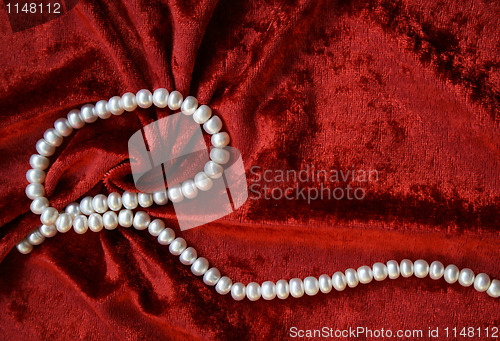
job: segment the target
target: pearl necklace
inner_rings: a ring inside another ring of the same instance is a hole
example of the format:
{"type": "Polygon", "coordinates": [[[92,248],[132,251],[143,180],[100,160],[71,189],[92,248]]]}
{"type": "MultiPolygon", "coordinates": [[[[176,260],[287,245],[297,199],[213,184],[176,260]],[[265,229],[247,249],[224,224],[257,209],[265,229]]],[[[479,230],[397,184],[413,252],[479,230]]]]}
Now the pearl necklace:
{"type": "Polygon", "coordinates": [[[194,247],[188,247],[186,241],[180,237],[176,237],[175,232],[159,219],[153,219],[145,211],[132,211],[139,207],[148,208],[154,203],[158,205],[166,205],[169,200],[175,203],[187,199],[192,199],[198,195],[198,190],[207,191],[212,187],[213,181],[223,175],[223,165],[229,161],[229,153],[224,149],[230,142],[229,134],[221,131],[222,122],[207,105],[199,106],[196,97],[190,96],[184,99],[180,92],[159,88],[152,93],[144,88],[135,94],[129,92],[106,100],[99,101],[94,105],[86,104],[79,110],[71,110],[65,118],[59,118],[36,144],[37,154],[32,155],[29,162],[32,168],[25,173],[29,184],[26,188],[26,195],[33,200],[30,207],[32,212],[40,215],[41,226],[28,234],[17,246],[18,251],[26,255],[46,239],[55,236],[57,232],[64,233],[73,228],[76,233],[82,234],[88,231],[98,232],[103,229],[112,230],[120,226],[127,228],[132,226],[138,230],[147,230],[162,245],[167,245],[171,254],[178,257],[181,263],[190,267],[194,276],[202,276],[204,284],[214,287],[221,296],[230,293],[234,300],[239,301],[247,297],[251,302],[260,299],[271,300],[275,298],[285,299],[291,296],[297,298],[307,295],[314,296],[320,291],[326,294],[334,289],[338,291],[375,281],[415,275],[418,279],[428,276],[434,280],[444,278],[447,283],[452,284],[458,281],[464,287],[474,286],[477,291],[487,293],[490,297],[500,298],[500,280],[492,279],[485,273],[476,274],[469,268],[460,269],[455,265],[451,264],[445,267],[441,262],[435,261],[430,264],[422,259],[413,262],[407,259],[400,261],[390,260],[386,264],[378,262],[371,267],[365,265],[357,269],[349,268],[343,272],[337,271],[331,276],[323,273],[320,277],[293,278],[288,281],[281,279],[276,282],[266,281],[261,284],[252,282],[245,285],[239,282],[235,283],[227,276],[222,276],[218,268],[210,267],[207,258],[199,257],[194,247]],[[191,115],[196,123],[202,124],[205,131],[211,135],[211,143],[214,147],[210,153],[210,160],[206,163],[202,172],[197,173],[195,177],[161,191],[153,193],[135,193],[126,191],[121,195],[115,191],[107,196],[100,194],[93,197],[85,197],[79,203],[70,203],[62,213],[50,206],[49,202],[45,195],[44,183],[49,162],[48,158],[55,153],[55,148],[62,144],[63,137],[69,136],[74,130],[83,128],[86,123],[94,123],[98,118],[105,119],[141,108],[150,108],[153,104],[157,107],[180,111],[186,115],[191,115]]]}

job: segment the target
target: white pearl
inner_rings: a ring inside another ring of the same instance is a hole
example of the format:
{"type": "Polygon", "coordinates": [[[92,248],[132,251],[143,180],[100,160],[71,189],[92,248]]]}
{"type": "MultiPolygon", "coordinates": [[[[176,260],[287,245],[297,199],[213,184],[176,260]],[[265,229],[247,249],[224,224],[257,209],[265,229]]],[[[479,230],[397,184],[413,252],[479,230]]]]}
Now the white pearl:
{"type": "Polygon", "coordinates": [[[319,287],[322,293],[326,294],[332,291],[332,278],[329,276],[325,274],[322,274],[319,278],[319,287]]]}
{"type": "Polygon", "coordinates": [[[54,128],[50,128],[45,131],[44,136],[45,141],[46,141],[51,145],[54,147],[58,147],[62,144],[63,140],[63,139],[57,132],[54,128]]]}
{"type": "Polygon", "coordinates": [[[420,278],[424,278],[428,275],[429,271],[429,265],[427,261],[420,259],[414,262],[414,273],[415,277],[420,278]]]}
{"type": "Polygon", "coordinates": [[[153,199],[155,204],[160,205],[164,205],[168,203],[168,196],[166,190],[163,190],[153,193],[153,199]]]}
{"type": "Polygon", "coordinates": [[[204,171],[210,178],[215,179],[220,178],[222,175],[224,170],[223,169],[220,165],[212,161],[208,161],[205,165],[204,167],[204,171]]]}
{"type": "Polygon", "coordinates": [[[304,286],[303,281],[299,278],[294,278],[289,280],[289,288],[291,296],[295,298],[299,298],[303,296],[304,294],[304,286]]]}
{"type": "Polygon", "coordinates": [[[212,148],[210,152],[210,159],[215,162],[219,164],[225,164],[229,161],[230,157],[230,153],[226,150],[221,148],[212,148]]]}
{"type": "Polygon", "coordinates": [[[373,278],[377,281],[381,281],[385,280],[388,276],[388,270],[385,264],[377,262],[378,263],[374,263],[372,267],[373,274],[373,278]]]}
{"type": "Polygon", "coordinates": [[[43,197],[45,194],[45,188],[42,184],[38,183],[31,183],[26,187],[25,192],[26,196],[30,199],[34,199],[39,197],[43,197]]]}
{"type": "Polygon", "coordinates": [[[102,119],[106,119],[110,118],[112,114],[108,108],[108,102],[105,100],[101,100],[96,103],[94,110],[97,116],[102,119]]]}
{"type": "Polygon", "coordinates": [[[36,149],[39,154],[46,157],[52,156],[55,152],[55,147],[49,144],[46,140],[42,138],[43,139],[38,140],[36,144],[36,149]]]}
{"type": "Polygon", "coordinates": [[[24,239],[16,245],[17,248],[20,253],[25,254],[29,254],[33,249],[33,245],[32,245],[25,239],[24,239]]]}
{"type": "Polygon", "coordinates": [[[204,124],[211,117],[212,113],[212,111],[210,107],[206,105],[202,105],[198,107],[198,109],[194,112],[193,116],[193,120],[197,123],[200,124],[204,124]]]}
{"type": "Polygon", "coordinates": [[[218,147],[222,148],[228,145],[230,141],[230,137],[229,137],[228,133],[224,132],[218,132],[220,133],[213,134],[211,137],[211,143],[214,147],[218,147]]]}
{"type": "Polygon", "coordinates": [[[103,218],[100,214],[96,213],[92,213],[88,218],[88,227],[91,231],[96,232],[100,232],[103,228],[104,227],[103,218]]]}
{"type": "Polygon", "coordinates": [[[276,282],[276,294],[279,299],[284,299],[288,298],[290,293],[288,281],[281,279],[276,282]]]}
{"type": "Polygon", "coordinates": [[[177,256],[181,254],[187,247],[187,243],[186,242],[183,238],[179,237],[178,237],[170,243],[169,248],[170,253],[175,256],[177,256]]]}
{"type": "Polygon", "coordinates": [[[54,126],[55,129],[60,136],[66,137],[72,134],[73,128],[70,124],[68,120],[65,118],[60,118],[55,121],[54,126]]]}
{"type": "Polygon", "coordinates": [[[500,281],[496,279],[493,279],[487,291],[487,294],[491,297],[496,298],[500,297],[500,281]]]}
{"type": "Polygon", "coordinates": [[[221,276],[220,271],[216,268],[209,268],[211,269],[207,270],[203,276],[203,281],[206,285],[211,286],[215,286],[220,278],[221,276]]]}
{"type": "Polygon", "coordinates": [[[207,259],[203,257],[199,257],[192,265],[191,268],[191,272],[196,276],[200,276],[204,275],[207,270],[208,270],[209,264],[207,259]]]}
{"type": "Polygon", "coordinates": [[[121,104],[121,98],[118,96],[114,96],[110,98],[108,102],[108,109],[111,113],[112,114],[117,116],[123,114],[124,110],[121,104]]]}
{"type": "Polygon", "coordinates": [[[102,194],[97,194],[92,200],[92,206],[94,211],[101,214],[107,211],[108,209],[107,198],[106,196],[102,194]]]}
{"type": "Polygon", "coordinates": [[[29,162],[31,167],[35,169],[44,170],[49,166],[49,160],[48,158],[41,155],[35,154],[33,154],[30,158],[29,162]]]}
{"type": "Polygon", "coordinates": [[[76,109],[74,109],[70,111],[67,116],[67,119],[70,125],[73,129],[80,129],[84,127],[85,126],[85,122],[82,118],[80,114],[80,111],[76,109]]]}
{"type": "Polygon", "coordinates": [[[78,234],[84,234],[88,229],[88,223],[87,216],[83,215],[79,215],[75,217],[73,221],[73,227],[74,231],[78,234]]]}
{"type": "MultiPolygon", "coordinates": [[[[347,285],[351,288],[352,288],[356,287],[359,283],[358,274],[357,276],[357,271],[351,268],[345,270],[345,276],[347,285]]],[[[335,288],[335,281],[333,281],[334,286],[335,288]]]]}
{"type": "Polygon", "coordinates": [[[134,216],[132,211],[131,210],[123,209],[119,211],[118,216],[118,222],[120,226],[127,228],[131,227],[133,224],[133,220],[134,216]]]}
{"type": "Polygon", "coordinates": [[[42,224],[49,225],[53,225],[56,221],[58,217],[59,213],[58,212],[55,208],[51,207],[47,207],[42,211],[40,219],[42,223],[42,224]]]}
{"type": "Polygon", "coordinates": [[[197,251],[192,247],[188,247],[180,254],[179,259],[182,264],[187,265],[192,265],[197,258],[197,251]]]}
{"type": "Polygon", "coordinates": [[[45,237],[40,233],[39,229],[35,229],[28,235],[27,239],[29,243],[35,246],[35,245],[39,245],[43,243],[45,241],[45,237]]]}
{"type": "Polygon", "coordinates": [[[441,262],[437,261],[433,261],[430,266],[429,271],[429,277],[434,280],[437,280],[443,277],[445,268],[444,269],[444,265],[441,262]]]}
{"type": "Polygon", "coordinates": [[[163,221],[160,219],[155,219],[149,224],[148,228],[148,232],[153,236],[156,237],[165,229],[165,225],[163,221]]]}
{"type": "Polygon", "coordinates": [[[80,210],[83,215],[89,215],[95,212],[93,208],[92,203],[93,198],[91,196],[87,196],[80,201],[80,210]]]}
{"type": "Polygon", "coordinates": [[[159,108],[163,108],[167,107],[168,103],[169,93],[166,89],[162,88],[157,88],[153,93],[153,102],[155,106],[159,108]]]}
{"type": "Polygon", "coordinates": [[[391,260],[387,262],[388,275],[390,279],[395,279],[399,278],[400,274],[399,262],[398,264],[398,262],[394,260],[391,260]]]}
{"type": "MultiPolygon", "coordinates": [[[[341,291],[345,290],[348,284],[347,277],[342,272],[338,271],[333,274],[332,279],[332,283],[333,289],[334,287],[336,291],[341,291]]],[[[349,286],[354,287],[358,285],[359,281],[357,277],[357,272],[353,269],[347,269],[353,271],[349,271],[349,276],[355,276],[354,278],[350,278],[350,282],[349,286]]],[[[348,273],[346,269],[346,274],[348,273]]]]}
{"type": "Polygon", "coordinates": [[[365,284],[366,284],[370,283],[373,279],[373,274],[372,269],[368,266],[362,266],[357,269],[357,273],[358,277],[360,283],[365,284]]]}
{"type": "Polygon", "coordinates": [[[30,206],[31,211],[36,214],[41,214],[45,208],[46,208],[49,206],[49,202],[47,198],[43,197],[38,197],[34,199],[33,200],[30,206]]]}
{"type": "Polygon", "coordinates": [[[115,211],[117,211],[121,209],[122,208],[122,204],[121,195],[120,194],[116,192],[113,192],[109,194],[107,200],[107,204],[110,210],[115,211]]]}
{"type": "Polygon", "coordinates": [[[487,291],[491,283],[491,279],[490,278],[487,274],[483,273],[480,273],[475,277],[474,282],[474,286],[475,290],[479,292],[483,292],[487,291]]]}
{"type": "Polygon", "coordinates": [[[252,283],[247,284],[246,289],[246,294],[247,298],[251,301],[256,301],[260,299],[261,295],[261,288],[259,284],[255,282],[250,282],[252,283]]]}
{"type": "Polygon", "coordinates": [[[402,276],[402,277],[407,278],[412,276],[414,271],[413,263],[411,260],[405,259],[401,261],[400,266],[400,272],[402,276]]]}
{"type": "Polygon", "coordinates": [[[205,191],[207,191],[212,188],[213,184],[213,180],[207,176],[208,175],[204,172],[200,172],[195,175],[194,179],[194,183],[196,187],[200,190],[205,191]]]}
{"type": "Polygon", "coordinates": [[[238,283],[234,283],[231,288],[231,294],[232,298],[236,301],[240,301],[244,299],[246,296],[246,287],[244,284],[237,282],[238,283]]]}
{"type": "Polygon", "coordinates": [[[105,229],[110,230],[116,229],[118,226],[118,217],[115,211],[108,211],[103,214],[103,224],[105,229]]]}
{"type": "Polygon", "coordinates": [[[215,287],[216,292],[217,292],[222,295],[226,295],[227,294],[231,291],[232,285],[233,284],[231,279],[229,277],[225,276],[221,277],[223,278],[220,278],[215,287]]]}
{"type": "Polygon", "coordinates": [[[317,278],[310,276],[308,277],[306,277],[303,282],[304,288],[305,293],[310,296],[312,296],[316,295],[319,291],[319,282],[317,278]]]}
{"type": "Polygon", "coordinates": [[[130,92],[126,92],[128,93],[123,94],[120,100],[121,107],[126,111],[129,112],[136,110],[137,106],[136,95],[130,92]]]}
{"type": "Polygon", "coordinates": [[[467,287],[471,286],[474,282],[474,274],[472,270],[467,268],[465,268],[460,271],[458,282],[459,280],[460,285],[467,287]]]}
{"type": "Polygon", "coordinates": [[[266,300],[271,300],[275,298],[276,296],[276,286],[273,282],[269,281],[266,281],[262,283],[261,288],[261,294],[263,299],[266,300]]]}
{"type": "Polygon", "coordinates": [[[192,180],[187,180],[183,182],[181,188],[183,196],[189,199],[191,199],[195,198],[198,194],[198,189],[195,185],[194,181],[192,180]]]}
{"type": "Polygon", "coordinates": [[[87,123],[91,123],[95,122],[98,118],[98,117],[94,110],[94,106],[90,104],[83,105],[80,111],[80,114],[83,120],[87,123]]]}
{"type": "Polygon", "coordinates": [[[49,238],[54,236],[57,234],[57,230],[55,226],[53,225],[43,225],[40,227],[40,231],[43,236],[47,238],[49,238]]]}
{"type": "Polygon", "coordinates": [[[178,91],[174,90],[169,94],[168,101],[168,106],[170,110],[176,110],[180,108],[182,104],[183,100],[183,98],[182,94],[178,91]]]}
{"type": "Polygon", "coordinates": [[[196,110],[198,107],[198,102],[196,98],[192,96],[188,96],[183,102],[181,106],[181,112],[185,115],[193,115],[196,110]]]}
{"type": "Polygon", "coordinates": [[[63,233],[65,233],[69,231],[72,227],[73,223],[73,219],[71,215],[67,213],[60,213],[55,223],[58,232],[63,233]]]}
{"type": "Polygon", "coordinates": [[[203,129],[209,134],[214,134],[218,133],[221,129],[223,125],[221,119],[216,115],[215,115],[203,124],[203,129]]]}
{"type": "Polygon", "coordinates": [[[168,189],[167,194],[168,192],[168,197],[171,202],[176,203],[181,202],[184,198],[182,191],[181,185],[180,184],[176,184],[178,185],[170,186],[168,189]]]}
{"type": "Polygon", "coordinates": [[[159,234],[157,239],[159,244],[164,245],[169,245],[175,238],[175,232],[170,228],[164,228],[159,234]]]}
{"type": "Polygon", "coordinates": [[[452,264],[451,264],[447,266],[444,271],[444,278],[447,283],[452,284],[458,281],[459,274],[460,272],[457,266],[452,264]]]}
{"type": "Polygon", "coordinates": [[[37,169],[29,169],[26,174],[26,178],[28,182],[33,183],[40,183],[40,184],[44,182],[46,177],[46,173],[44,171],[37,169]]]}
{"type": "Polygon", "coordinates": [[[141,108],[148,108],[152,106],[153,102],[153,98],[152,94],[149,90],[145,89],[141,89],[136,93],[136,97],[137,105],[141,108]]]}
{"type": "Polygon", "coordinates": [[[71,218],[73,218],[81,214],[81,212],[80,207],[78,203],[73,202],[66,207],[65,212],[71,216],[71,218]]]}
{"type": "Polygon", "coordinates": [[[135,229],[139,230],[143,230],[147,229],[151,220],[150,216],[145,212],[143,211],[138,211],[137,213],[136,211],[133,221],[133,225],[135,229]]]}
{"type": "Polygon", "coordinates": [[[138,202],[137,193],[133,192],[125,191],[122,195],[122,203],[125,208],[131,210],[137,208],[138,204],[138,202]]]}
{"type": "Polygon", "coordinates": [[[149,193],[139,193],[137,194],[138,200],[138,204],[142,207],[146,208],[152,206],[154,202],[153,199],[153,195],[149,193]]]}

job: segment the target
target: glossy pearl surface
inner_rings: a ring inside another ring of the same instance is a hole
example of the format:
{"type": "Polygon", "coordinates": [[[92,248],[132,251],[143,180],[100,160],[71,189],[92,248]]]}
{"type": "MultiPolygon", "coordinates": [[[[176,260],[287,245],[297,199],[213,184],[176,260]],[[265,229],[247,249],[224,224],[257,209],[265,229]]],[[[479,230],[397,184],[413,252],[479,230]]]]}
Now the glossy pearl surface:
{"type": "Polygon", "coordinates": [[[246,294],[247,298],[251,301],[256,301],[261,298],[261,288],[259,284],[255,282],[250,282],[246,287],[246,294]]]}
{"type": "Polygon", "coordinates": [[[208,269],[209,265],[209,263],[207,259],[203,257],[199,257],[191,266],[191,272],[196,276],[203,276],[208,269]]]}
{"type": "Polygon", "coordinates": [[[227,294],[231,291],[232,285],[233,284],[231,279],[229,277],[225,276],[224,276],[220,278],[215,287],[216,292],[222,295],[226,295],[227,294]]]}
{"type": "Polygon", "coordinates": [[[357,276],[357,271],[351,268],[345,270],[345,276],[347,285],[351,288],[352,288],[356,287],[359,283],[358,274],[357,276]]]}
{"type": "Polygon", "coordinates": [[[445,269],[444,274],[444,278],[447,283],[452,284],[458,281],[460,271],[456,265],[450,264],[445,269]]]}
{"type": "Polygon", "coordinates": [[[299,278],[294,278],[289,281],[289,287],[291,296],[295,298],[299,298],[303,296],[305,292],[303,281],[299,278]]]}
{"type": "Polygon", "coordinates": [[[423,278],[427,276],[429,272],[429,265],[427,262],[427,261],[421,259],[414,262],[414,273],[415,277],[419,278],[423,278]]]}
{"type": "Polygon", "coordinates": [[[219,270],[216,268],[209,268],[211,269],[207,270],[203,276],[203,281],[206,285],[211,286],[215,286],[220,278],[221,278],[221,274],[219,270]]]}
{"type": "Polygon", "coordinates": [[[239,283],[233,283],[231,290],[231,295],[234,300],[239,301],[243,300],[246,296],[246,286],[242,283],[237,282],[239,283]]]}
{"type": "Polygon", "coordinates": [[[377,281],[381,281],[385,280],[388,276],[388,270],[386,265],[382,263],[376,262],[378,263],[373,264],[372,268],[373,274],[373,278],[377,281]]]}
{"type": "Polygon", "coordinates": [[[196,110],[198,107],[198,102],[196,98],[192,96],[188,96],[183,102],[181,106],[181,112],[185,115],[193,115],[196,110]]]}
{"type": "Polygon", "coordinates": [[[126,92],[128,93],[123,94],[120,100],[120,104],[123,109],[128,112],[134,111],[137,107],[136,95],[130,92],[126,92]]]}
{"type": "Polygon", "coordinates": [[[153,102],[156,107],[160,108],[164,108],[168,106],[168,104],[169,92],[164,88],[157,88],[153,93],[153,102]]]}
{"type": "Polygon", "coordinates": [[[402,277],[407,278],[412,276],[414,271],[413,263],[411,260],[405,259],[401,261],[400,266],[400,272],[402,277]]]}
{"type": "Polygon", "coordinates": [[[471,269],[465,268],[460,271],[459,278],[458,277],[459,284],[465,287],[467,287],[471,286],[474,282],[475,275],[471,269]]]}
{"type": "Polygon", "coordinates": [[[387,262],[388,276],[391,279],[395,279],[399,278],[400,274],[400,269],[399,264],[398,262],[394,260],[391,260],[387,262]]]}
{"type": "Polygon", "coordinates": [[[178,91],[174,90],[169,94],[168,101],[168,106],[170,110],[176,110],[180,108],[182,104],[183,100],[183,98],[182,94],[178,91]]]}
{"type": "Polygon", "coordinates": [[[135,229],[139,230],[143,230],[147,229],[151,221],[150,217],[147,213],[142,211],[139,211],[135,213],[133,221],[133,225],[135,229]]]}
{"type": "Polygon", "coordinates": [[[443,277],[445,269],[443,264],[441,262],[437,261],[433,261],[430,266],[429,271],[429,277],[434,280],[437,280],[443,277]]]}
{"type": "Polygon", "coordinates": [[[276,296],[276,284],[270,281],[266,281],[262,283],[261,288],[261,294],[263,299],[266,300],[273,300],[276,296]]]}

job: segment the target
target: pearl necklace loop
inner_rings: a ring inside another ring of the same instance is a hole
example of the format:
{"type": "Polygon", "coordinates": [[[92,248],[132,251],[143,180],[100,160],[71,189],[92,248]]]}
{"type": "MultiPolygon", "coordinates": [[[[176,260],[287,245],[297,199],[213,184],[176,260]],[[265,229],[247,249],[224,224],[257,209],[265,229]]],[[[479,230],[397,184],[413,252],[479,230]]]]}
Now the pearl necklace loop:
{"type": "Polygon", "coordinates": [[[334,290],[339,291],[376,281],[414,276],[418,278],[444,279],[449,285],[458,281],[464,287],[472,286],[479,292],[486,292],[490,297],[500,298],[500,281],[482,273],[475,275],[471,268],[460,269],[452,264],[445,266],[439,261],[428,262],[422,259],[413,262],[407,258],[399,262],[391,260],[386,263],[377,262],[370,267],[365,265],[356,269],[352,268],[336,272],[332,275],[323,274],[318,277],[294,278],[287,280],[281,279],[276,282],[266,281],[261,284],[254,282],[246,284],[234,282],[210,264],[206,258],[198,256],[197,251],[190,246],[160,219],[153,219],[145,212],[139,209],[157,205],[165,205],[170,201],[174,203],[195,198],[199,191],[207,191],[212,188],[213,180],[222,176],[224,166],[229,160],[229,152],[223,148],[231,142],[227,132],[221,132],[223,121],[206,105],[200,105],[195,97],[189,96],[184,99],[179,91],[169,92],[162,87],[152,93],[146,89],[139,90],[136,94],[128,92],[121,96],[115,96],[107,100],[100,100],[95,105],[87,104],[68,113],[67,117],[56,119],[53,128],[48,128],[36,145],[37,154],[31,156],[29,162],[32,168],[27,171],[26,178],[29,183],[26,188],[26,196],[32,200],[30,207],[33,213],[40,215],[41,226],[28,234],[16,247],[21,254],[29,254],[35,247],[58,233],[65,233],[72,229],[78,234],[83,234],[89,230],[96,232],[115,229],[119,226],[126,228],[133,227],[137,230],[146,230],[157,239],[159,244],[168,246],[171,254],[178,257],[181,263],[190,267],[193,274],[202,278],[206,285],[215,287],[215,291],[222,295],[230,293],[234,300],[241,301],[246,297],[251,301],[293,297],[312,296],[321,292],[326,294],[334,290]],[[103,194],[85,197],[78,203],[71,203],[61,212],[50,206],[44,185],[49,159],[63,142],[63,138],[70,136],[72,132],[100,119],[105,119],[141,108],[146,109],[153,105],[159,108],[168,108],[173,111],[178,110],[184,115],[191,116],[211,137],[210,161],[206,163],[203,170],[190,179],[161,191],[150,193],[137,193],[126,191],[121,194],[113,192],[107,196],[103,194]]]}

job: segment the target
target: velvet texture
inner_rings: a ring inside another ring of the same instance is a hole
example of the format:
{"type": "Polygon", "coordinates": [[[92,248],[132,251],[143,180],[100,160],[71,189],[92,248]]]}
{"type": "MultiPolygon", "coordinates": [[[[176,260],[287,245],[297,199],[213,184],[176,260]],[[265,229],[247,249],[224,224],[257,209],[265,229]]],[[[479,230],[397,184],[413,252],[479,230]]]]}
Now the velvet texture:
{"type": "MultiPolygon", "coordinates": [[[[80,236],[71,231],[52,238],[26,256],[19,254],[14,245],[39,224],[39,218],[30,212],[24,192],[29,158],[36,142],[58,117],[81,105],[139,89],[163,87],[196,96],[222,118],[233,145],[241,151],[250,186],[264,170],[301,170],[313,166],[318,170],[378,170],[378,181],[354,184],[349,180],[332,183],[314,179],[297,184],[274,181],[273,189],[361,186],[367,194],[363,200],[256,199],[253,193],[243,207],[220,220],[182,233],[183,237],[224,274],[244,283],[333,273],[375,262],[401,258],[439,260],[500,278],[500,182],[499,178],[500,146],[500,52],[500,4],[495,1],[292,1],[282,4],[254,1],[81,1],[65,14],[44,24],[13,33],[5,11],[0,11],[2,38],[0,92],[0,182],[0,331],[3,340],[58,340],[267,339],[288,338],[291,326],[301,329],[333,328],[414,329],[500,326],[499,300],[463,287],[425,278],[388,280],[330,294],[283,301],[236,302],[206,286],[147,233],[123,228],[80,236]]],[[[127,140],[137,129],[170,113],[168,109],[136,111],[88,126],[66,139],[55,156],[45,184],[51,203],[58,209],[87,195],[134,189],[128,161],[127,140]]],[[[177,231],[175,212],[170,205],[146,209],[152,216],[164,218],[177,231]]]]}

